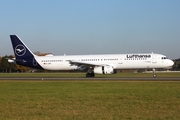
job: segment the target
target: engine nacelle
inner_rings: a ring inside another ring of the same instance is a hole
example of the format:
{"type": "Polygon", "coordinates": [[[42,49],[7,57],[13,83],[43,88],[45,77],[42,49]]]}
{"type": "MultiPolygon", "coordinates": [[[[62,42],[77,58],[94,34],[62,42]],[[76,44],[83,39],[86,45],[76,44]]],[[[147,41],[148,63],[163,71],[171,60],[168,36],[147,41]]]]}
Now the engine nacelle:
{"type": "Polygon", "coordinates": [[[115,73],[115,72],[112,66],[101,66],[99,67],[95,67],[94,69],[94,73],[99,74],[111,74],[115,73]]]}

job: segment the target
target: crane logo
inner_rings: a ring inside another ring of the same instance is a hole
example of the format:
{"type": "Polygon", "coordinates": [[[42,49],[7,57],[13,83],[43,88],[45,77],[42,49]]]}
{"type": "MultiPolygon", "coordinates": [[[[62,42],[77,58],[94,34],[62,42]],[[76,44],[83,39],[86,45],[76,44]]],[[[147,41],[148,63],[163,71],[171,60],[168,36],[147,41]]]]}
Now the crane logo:
{"type": "Polygon", "coordinates": [[[18,56],[23,56],[26,52],[26,48],[22,45],[17,45],[15,48],[15,54],[18,56]]]}

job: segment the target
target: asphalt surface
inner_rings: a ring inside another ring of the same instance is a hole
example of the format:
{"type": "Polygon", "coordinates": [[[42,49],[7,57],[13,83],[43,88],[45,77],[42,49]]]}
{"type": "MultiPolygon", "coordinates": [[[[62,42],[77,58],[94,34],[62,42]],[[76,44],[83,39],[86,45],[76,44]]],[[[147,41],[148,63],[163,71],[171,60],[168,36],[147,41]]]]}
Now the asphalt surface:
{"type": "Polygon", "coordinates": [[[175,77],[167,78],[159,78],[161,77],[157,78],[159,77],[155,78],[95,78],[97,77],[91,78],[83,78],[77,77],[75,78],[0,78],[0,80],[23,80],[21,81],[26,80],[54,80],[58,81],[59,79],[59,81],[68,80],[93,80],[91,81],[95,80],[110,81],[112,80],[117,81],[180,81],[180,78],[173,78],[175,77]]]}

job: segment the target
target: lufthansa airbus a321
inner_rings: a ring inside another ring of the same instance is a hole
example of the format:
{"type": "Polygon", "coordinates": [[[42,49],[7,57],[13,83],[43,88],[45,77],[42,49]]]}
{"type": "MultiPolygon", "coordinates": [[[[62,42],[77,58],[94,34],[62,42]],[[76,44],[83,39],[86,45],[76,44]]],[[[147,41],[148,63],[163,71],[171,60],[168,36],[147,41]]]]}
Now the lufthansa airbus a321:
{"type": "Polygon", "coordinates": [[[153,69],[154,73],[153,76],[156,77],[155,70],[155,69],[160,68],[169,69],[173,66],[174,62],[166,57],[165,55],[152,53],[147,53],[127,54],[109,54],[89,55],[69,55],[55,56],[51,55],[43,56],[38,56],[32,53],[31,51],[23,42],[17,35],[10,35],[11,40],[15,56],[15,59],[10,59],[7,61],[18,63],[16,64],[34,68],[48,70],[87,70],[86,78],[87,77],[94,77],[96,73],[97,74],[111,74],[115,73],[119,69],[153,69]]]}

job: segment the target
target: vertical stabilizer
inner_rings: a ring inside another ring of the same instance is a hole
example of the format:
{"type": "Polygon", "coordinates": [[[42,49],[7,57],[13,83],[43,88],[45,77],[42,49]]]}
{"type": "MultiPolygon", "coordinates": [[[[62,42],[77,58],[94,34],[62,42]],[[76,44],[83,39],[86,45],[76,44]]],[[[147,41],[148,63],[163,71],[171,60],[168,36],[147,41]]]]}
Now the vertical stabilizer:
{"type": "Polygon", "coordinates": [[[16,59],[20,59],[18,60],[25,58],[33,58],[34,56],[34,55],[29,49],[23,42],[24,41],[21,41],[19,37],[15,35],[10,35],[11,40],[14,52],[16,59]]]}
{"type": "Polygon", "coordinates": [[[18,36],[14,35],[10,35],[11,40],[14,52],[16,58],[15,60],[17,64],[25,66],[30,67],[41,69],[43,68],[37,63],[35,56],[37,56],[33,54],[30,50],[23,42],[18,36]]]}

